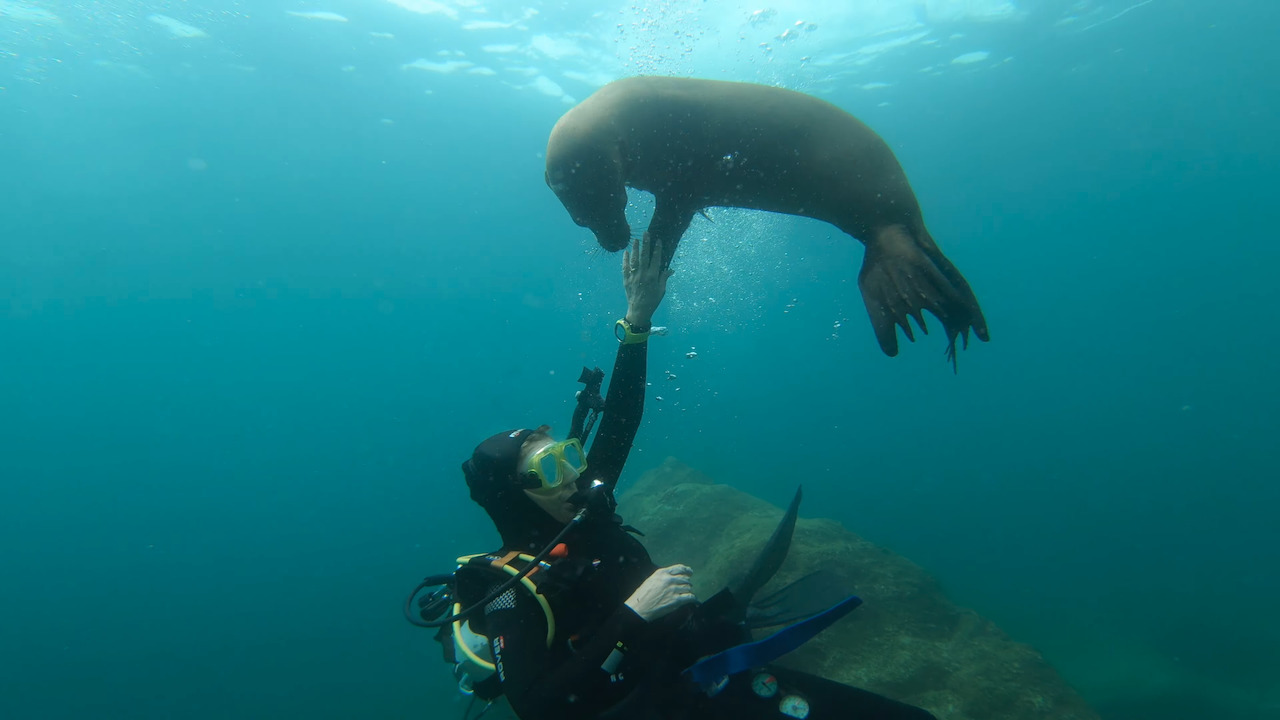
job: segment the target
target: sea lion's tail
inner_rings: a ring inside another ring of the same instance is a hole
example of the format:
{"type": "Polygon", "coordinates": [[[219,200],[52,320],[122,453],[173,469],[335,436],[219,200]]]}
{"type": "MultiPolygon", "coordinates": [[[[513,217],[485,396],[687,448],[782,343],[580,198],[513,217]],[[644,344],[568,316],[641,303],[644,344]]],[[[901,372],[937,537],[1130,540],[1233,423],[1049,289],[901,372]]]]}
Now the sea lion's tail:
{"type": "Polygon", "coordinates": [[[896,356],[898,351],[897,328],[901,327],[908,340],[915,341],[909,318],[914,318],[924,333],[928,332],[922,312],[927,310],[942,322],[948,338],[947,358],[956,369],[956,342],[958,337],[966,349],[970,329],[980,341],[989,341],[989,335],[985,319],[970,286],[958,270],[941,252],[924,230],[916,237],[904,225],[892,225],[882,229],[866,243],[866,252],[859,278],[859,284],[872,325],[882,350],[889,356],[896,356]]]}

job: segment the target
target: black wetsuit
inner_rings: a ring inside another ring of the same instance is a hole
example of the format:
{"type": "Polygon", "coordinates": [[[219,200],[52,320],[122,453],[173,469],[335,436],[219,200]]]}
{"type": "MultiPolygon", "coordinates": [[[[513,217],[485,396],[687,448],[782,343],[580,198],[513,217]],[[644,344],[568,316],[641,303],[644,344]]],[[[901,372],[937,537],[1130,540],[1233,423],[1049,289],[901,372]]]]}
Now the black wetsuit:
{"type": "MultiPolygon", "coordinates": [[[[546,614],[526,589],[516,587],[489,602],[478,625],[489,638],[503,693],[521,720],[567,720],[603,717],[624,720],[674,720],[682,718],[782,718],[778,704],[785,693],[797,693],[810,703],[809,719],[846,718],[864,720],[919,720],[933,717],[925,711],[806,673],[771,668],[781,691],[772,698],[760,698],[751,689],[752,672],[735,676],[726,688],[710,699],[678,675],[701,654],[718,651],[743,639],[738,626],[713,628],[690,621],[691,611],[678,612],[648,623],[623,603],[657,567],[641,543],[623,529],[617,517],[589,519],[564,538],[568,556],[555,561],[553,577],[538,584],[554,612],[556,628],[553,644],[546,646],[546,614]]],[[[601,479],[612,489],[623,469],[642,416],[646,375],[647,343],[620,345],[601,424],[589,454],[584,480],[601,479]]],[[[530,538],[530,547],[504,548],[525,551],[551,538],[530,538]]]]}

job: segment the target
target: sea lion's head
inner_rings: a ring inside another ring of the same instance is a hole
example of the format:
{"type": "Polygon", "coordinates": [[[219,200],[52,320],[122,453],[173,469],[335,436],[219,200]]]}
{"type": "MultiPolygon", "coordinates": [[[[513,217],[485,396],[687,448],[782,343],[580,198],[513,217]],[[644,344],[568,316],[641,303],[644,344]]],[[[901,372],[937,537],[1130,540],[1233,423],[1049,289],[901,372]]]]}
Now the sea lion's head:
{"type": "Polygon", "coordinates": [[[560,200],[576,224],[589,229],[594,233],[601,247],[611,252],[624,249],[629,245],[631,236],[625,213],[627,197],[623,174],[623,155],[620,142],[601,141],[597,133],[585,133],[566,121],[568,114],[553,130],[548,144],[545,178],[548,185],[560,200]]]}

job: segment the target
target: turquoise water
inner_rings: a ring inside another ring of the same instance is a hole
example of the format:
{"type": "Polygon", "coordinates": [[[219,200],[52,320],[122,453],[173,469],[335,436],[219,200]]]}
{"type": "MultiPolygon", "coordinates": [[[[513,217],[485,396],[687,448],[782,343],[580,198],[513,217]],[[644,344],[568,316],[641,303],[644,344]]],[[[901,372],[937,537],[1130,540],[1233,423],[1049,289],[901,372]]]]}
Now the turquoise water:
{"type": "Polygon", "coordinates": [[[0,718],[457,717],[462,708],[429,634],[404,623],[398,605],[417,579],[495,541],[483,514],[468,501],[457,466],[481,437],[512,425],[567,425],[579,366],[612,363],[611,323],[624,309],[615,256],[604,255],[543,185],[541,153],[554,120],[602,81],[642,71],[775,83],[814,93],[857,114],[890,141],[912,180],[934,237],[975,287],[993,338],[963,353],[953,377],[936,332],[889,360],[878,351],[854,283],[861,248],[828,225],[719,209],[687,233],[659,321],[672,329],[651,347],[652,397],[625,483],[670,455],[778,504],[803,480],[807,507],[911,558],[942,579],[950,595],[1037,648],[1110,720],[1280,717],[1276,455],[1279,327],[1276,320],[1277,10],[1265,2],[886,2],[843,11],[800,2],[763,9],[726,3],[477,5],[423,2],[0,2],[0,353],[0,718]]]}

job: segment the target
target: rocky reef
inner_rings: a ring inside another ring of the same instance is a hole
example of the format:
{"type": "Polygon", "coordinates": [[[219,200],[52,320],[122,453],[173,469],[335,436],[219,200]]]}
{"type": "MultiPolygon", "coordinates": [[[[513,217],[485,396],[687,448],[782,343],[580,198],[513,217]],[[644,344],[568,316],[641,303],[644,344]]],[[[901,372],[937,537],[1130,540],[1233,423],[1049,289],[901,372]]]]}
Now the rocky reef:
{"type": "MultiPolygon", "coordinates": [[[[955,606],[944,596],[937,582],[915,564],[863,539],[830,520],[804,518],[812,509],[802,505],[788,559],[761,595],[819,569],[837,574],[865,604],[780,662],[925,708],[942,720],[1098,720],[1098,716],[1033,648],[1015,641],[973,611],[955,606]]],[[[695,590],[700,598],[708,598],[736,577],[767,541],[784,510],[727,485],[714,483],[707,477],[670,457],[659,467],[647,473],[620,498],[620,510],[627,522],[645,532],[643,542],[660,565],[682,562],[695,568],[695,590]]]]}

